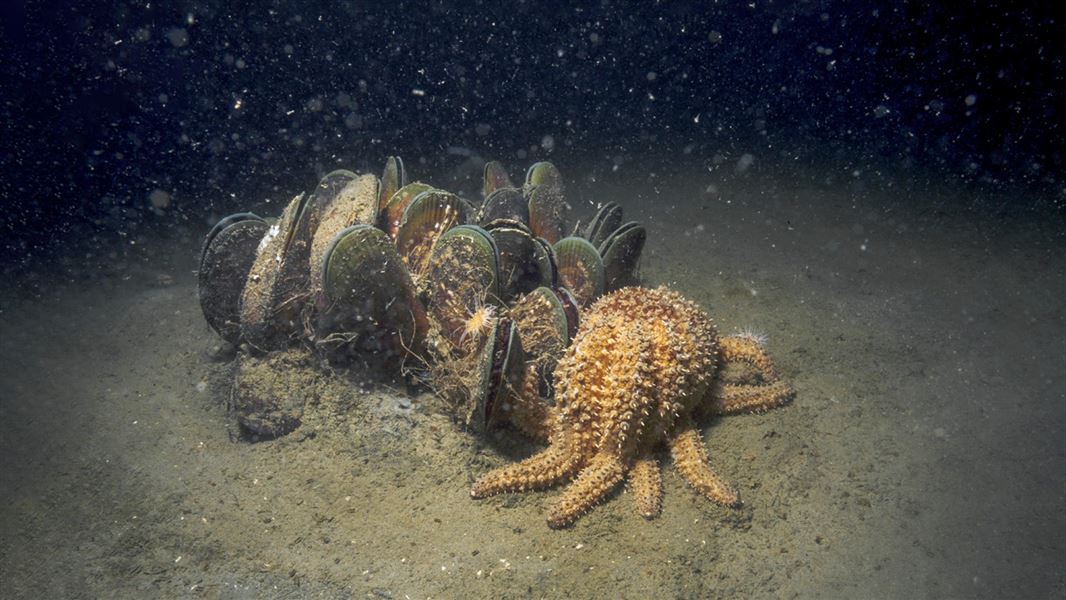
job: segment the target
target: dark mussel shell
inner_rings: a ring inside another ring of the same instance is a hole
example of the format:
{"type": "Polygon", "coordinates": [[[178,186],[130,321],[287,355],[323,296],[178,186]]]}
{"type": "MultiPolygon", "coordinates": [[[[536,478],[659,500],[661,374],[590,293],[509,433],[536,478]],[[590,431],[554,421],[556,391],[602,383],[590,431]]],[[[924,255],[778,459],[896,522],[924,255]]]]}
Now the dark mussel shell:
{"type": "Polygon", "coordinates": [[[529,221],[529,215],[528,206],[522,191],[515,188],[499,188],[490,194],[485,200],[479,212],[478,222],[484,226],[491,222],[501,219],[517,221],[527,225],[529,221]]]}
{"type": "Polygon", "coordinates": [[[482,190],[483,198],[487,198],[495,191],[502,188],[512,188],[514,187],[506,171],[501,163],[497,161],[490,161],[485,164],[482,190]]]}
{"type": "Polygon", "coordinates": [[[406,185],[406,174],[403,162],[398,156],[390,156],[387,160],[381,180],[379,195],[378,209],[379,213],[384,210],[387,204],[395,193],[399,189],[406,185]]]}
{"type": "Polygon", "coordinates": [[[566,235],[566,230],[569,218],[569,206],[566,202],[560,189],[549,185],[540,185],[528,189],[526,194],[530,228],[536,236],[544,238],[553,244],[566,235]]]}
{"type": "Polygon", "coordinates": [[[419,194],[406,209],[400,223],[396,239],[396,246],[412,274],[419,276],[424,274],[431,251],[436,242],[442,234],[456,225],[465,222],[467,217],[466,204],[457,196],[451,193],[434,189],[419,194]]]}
{"type": "Polygon", "coordinates": [[[202,266],[204,259],[211,244],[216,236],[223,230],[232,225],[245,220],[255,220],[261,222],[265,222],[262,218],[255,214],[250,212],[241,212],[226,216],[219,220],[209,231],[203,242],[200,255],[199,265],[202,266]]]}
{"type": "Polygon", "coordinates": [[[553,245],[545,239],[541,237],[534,237],[534,242],[536,243],[535,260],[539,263],[542,276],[542,285],[553,288],[558,285],[558,271],[556,258],[553,245]]]}
{"type": "Polygon", "coordinates": [[[240,342],[240,299],[250,270],[256,259],[258,246],[270,227],[265,221],[250,213],[240,213],[223,219],[211,231],[205,241],[198,271],[198,296],[203,313],[209,325],[224,339],[234,345],[240,342]]]}
{"type": "Polygon", "coordinates": [[[494,326],[491,339],[486,340],[480,357],[481,365],[481,377],[471,402],[466,420],[468,425],[478,432],[487,431],[494,423],[498,413],[498,405],[504,394],[519,389],[525,373],[526,363],[526,356],[517,327],[510,319],[499,319],[494,326]]]}
{"type": "Polygon", "coordinates": [[[369,224],[356,224],[343,230],[334,237],[324,254],[320,277],[323,284],[317,303],[319,307],[315,327],[315,344],[332,359],[344,358],[355,354],[376,356],[384,361],[418,347],[426,328],[424,308],[415,297],[412,281],[388,235],[369,224]]]}
{"type": "Polygon", "coordinates": [[[614,202],[608,202],[601,207],[592,220],[584,233],[584,237],[590,241],[594,247],[598,248],[608,236],[616,230],[622,225],[623,213],[622,208],[614,202]]]}
{"type": "Polygon", "coordinates": [[[493,304],[499,296],[498,271],[498,250],[492,237],[482,228],[472,225],[459,225],[449,230],[442,235],[432,250],[426,273],[428,284],[427,309],[452,347],[458,349],[479,343],[476,332],[467,331],[467,322],[473,314],[484,306],[493,304]]]}
{"type": "Polygon", "coordinates": [[[580,306],[577,300],[571,292],[566,287],[555,287],[553,291],[562,304],[566,316],[568,328],[568,334],[567,339],[571,340],[576,336],[580,323],[580,306]]]}
{"type": "Polygon", "coordinates": [[[515,298],[551,281],[553,273],[550,269],[545,270],[545,263],[541,255],[543,251],[541,246],[529,232],[520,228],[504,226],[498,226],[488,230],[499,251],[499,274],[501,299],[508,303],[515,298]]]}
{"type": "Polygon", "coordinates": [[[574,236],[562,239],[554,245],[557,264],[559,285],[564,286],[574,295],[580,307],[585,307],[602,294],[604,290],[604,265],[596,248],[586,239],[574,236]]]}
{"type": "Polygon", "coordinates": [[[605,291],[612,291],[621,287],[636,284],[636,271],[646,240],[646,229],[637,222],[629,222],[615,230],[600,246],[599,251],[603,260],[605,273],[605,291]]]}

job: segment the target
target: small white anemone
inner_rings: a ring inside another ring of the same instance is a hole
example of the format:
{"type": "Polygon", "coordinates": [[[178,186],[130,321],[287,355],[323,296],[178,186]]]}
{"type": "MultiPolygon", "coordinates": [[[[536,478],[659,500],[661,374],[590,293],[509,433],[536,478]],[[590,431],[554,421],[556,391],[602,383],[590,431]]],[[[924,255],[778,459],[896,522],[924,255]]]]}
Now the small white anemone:
{"type": "Polygon", "coordinates": [[[496,317],[496,307],[490,304],[479,302],[475,308],[471,311],[463,324],[463,330],[460,336],[460,345],[464,345],[469,340],[478,340],[489,332],[496,317]]]}

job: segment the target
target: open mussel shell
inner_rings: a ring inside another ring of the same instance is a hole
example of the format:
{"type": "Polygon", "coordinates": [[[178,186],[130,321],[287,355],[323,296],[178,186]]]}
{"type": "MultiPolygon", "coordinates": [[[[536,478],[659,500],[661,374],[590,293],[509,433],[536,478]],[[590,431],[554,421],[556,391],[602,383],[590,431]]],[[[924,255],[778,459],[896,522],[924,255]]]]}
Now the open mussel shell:
{"type": "Polygon", "coordinates": [[[550,263],[546,266],[541,254],[543,250],[541,246],[529,232],[523,228],[504,226],[498,226],[488,230],[499,252],[500,298],[507,302],[542,285],[551,283],[553,273],[550,269],[550,263]]]}
{"type": "Polygon", "coordinates": [[[497,161],[490,161],[485,164],[482,193],[484,198],[488,198],[492,193],[501,188],[512,188],[514,187],[506,171],[501,163],[497,161]]]}
{"type": "Polygon", "coordinates": [[[379,216],[379,227],[388,233],[391,238],[395,241],[405,211],[415,198],[422,193],[434,189],[430,185],[419,182],[412,182],[398,189],[392,196],[379,216]]]}
{"type": "Polygon", "coordinates": [[[529,187],[540,186],[545,186],[554,188],[561,193],[563,189],[563,182],[562,175],[552,163],[547,161],[542,161],[531,165],[527,171],[525,181],[525,186],[529,187]]]}
{"type": "Polygon", "coordinates": [[[528,223],[535,236],[544,238],[553,244],[566,235],[565,231],[567,227],[569,208],[562,194],[561,189],[550,185],[538,185],[527,190],[528,223]]]}
{"type": "Polygon", "coordinates": [[[387,160],[381,180],[379,195],[378,209],[379,213],[384,210],[387,204],[394,194],[398,190],[406,184],[406,174],[402,159],[397,156],[390,156],[387,160]]]}
{"type": "Polygon", "coordinates": [[[315,344],[331,358],[336,359],[359,353],[375,355],[384,360],[403,353],[405,348],[415,348],[425,329],[424,309],[415,297],[412,281],[388,235],[369,224],[356,224],[345,229],[335,236],[324,254],[320,277],[323,283],[320,296],[316,302],[318,306],[315,328],[315,344]]]}
{"type": "Polygon", "coordinates": [[[269,229],[269,224],[251,213],[240,213],[223,218],[211,231],[206,238],[198,271],[198,295],[201,307],[208,324],[224,339],[233,344],[239,343],[240,333],[240,299],[250,270],[256,259],[258,245],[269,229]]]}
{"type": "Polygon", "coordinates": [[[646,241],[646,229],[637,222],[629,222],[615,230],[601,245],[599,249],[604,264],[605,278],[605,291],[611,291],[627,285],[636,284],[636,269],[646,241]]]}
{"type": "Polygon", "coordinates": [[[249,271],[240,300],[240,319],[241,337],[251,346],[262,351],[276,350],[285,347],[298,330],[299,317],[307,297],[308,278],[307,267],[309,244],[306,238],[309,233],[308,195],[299,195],[288,204],[276,224],[271,226],[258,245],[255,259],[249,271]]]}
{"type": "Polygon", "coordinates": [[[508,187],[496,189],[486,198],[479,212],[478,221],[484,226],[491,222],[502,219],[517,221],[527,225],[529,218],[528,206],[522,191],[515,188],[508,187]]]}
{"type": "Polygon", "coordinates": [[[519,388],[525,373],[526,356],[517,327],[511,319],[500,319],[494,325],[491,333],[492,337],[486,340],[480,356],[480,380],[475,389],[467,419],[468,426],[479,432],[487,431],[493,424],[497,415],[498,403],[503,395],[519,388]]]}
{"type": "Polygon", "coordinates": [[[437,323],[442,333],[454,348],[461,349],[465,346],[478,343],[480,336],[486,333],[483,328],[492,314],[492,309],[485,310],[499,295],[497,276],[498,270],[498,250],[492,237],[482,228],[471,225],[459,225],[444,233],[433,248],[427,266],[426,279],[429,283],[427,301],[429,314],[437,323]]]}
{"type": "Polygon", "coordinates": [[[587,227],[584,233],[584,237],[590,241],[594,247],[598,248],[609,235],[615,231],[622,225],[623,213],[622,208],[614,202],[608,202],[601,207],[587,227]]]}
{"type": "Polygon", "coordinates": [[[467,205],[457,196],[448,192],[432,189],[419,194],[407,207],[401,220],[396,239],[396,246],[412,274],[420,276],[424,273],[432,248],[442,234],[456,225],[465,222],[467,218],[467,205]]]}
{"type": "Polygon", "coordinates": [[[562,239],[554,245],[558,271],[558,283],[571,291],[580,307],[585,307],[604,292],[604,265],[596,248],[586,239],[574,236],[562,239]]]}

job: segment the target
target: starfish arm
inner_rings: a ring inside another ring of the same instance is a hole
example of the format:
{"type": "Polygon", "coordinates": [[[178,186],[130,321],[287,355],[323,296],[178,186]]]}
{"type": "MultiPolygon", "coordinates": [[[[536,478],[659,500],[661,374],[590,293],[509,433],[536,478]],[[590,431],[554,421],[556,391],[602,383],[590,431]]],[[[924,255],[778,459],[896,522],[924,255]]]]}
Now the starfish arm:
{"type": "Polygon", "coordinates": [[[628,475],[629,481],[634,495],[639,513],[645,518],[650,519],[657,517],[661,513],[663,492],[661,475],[657,458],[645,458],[636,460],[628,475]]]}
{"type": "Polygon", "coordinates": [[[768,384],[752,385],[730,384],[718,382],[711,388],[709,407],[711,413],[718,414],[760,413],[785,404],[790,401],[794,393],[793,388],[787,383],[780,381],[774,381],[768,384]]]}
{"type": "Polygon", "coordinates": [[[734,488],[714,473],[709,464],[707,454],[698,429],[690,417],[684,416],[679,421],[675,436],[670,441],[670,449],[676,468],[689,485],[714,502],[727,506],[738,506],[740,496],[734,488]]]}
{"type": "Polygon", "coordinates": [[[570,435],[565,431],[559,431],[552,439],[551,445],[541,452],[521,462],[495,470],[485,475],[475,482],[471,489],[471,496],[477,499],[505,492],[513,492],[544,488],[573,475],[581,466],[580,457],[570,440],[570,435]]]}
{"type": "Polygon", "coordinates": [[[558,501],[549,511],[548,525],[553,528],[566,527],[590,509],[621,481],[625,473],[625,469],[619,457],[606,452],[600,452],[593,457],[571,485],[567,487],[558,501]]]}
{"type": "Polygon", "coordinates": [[[775,367],[768,354],[759,342],[745,336],[727,336],[720,339],[719,354],[721,363],[736,362],[744,362],[749,364],[759,371],[764,380],[768,381],[775,380],[777,376],[775,367]]]}
{"type": "Polygon", "coordinates": [[[519,393],[511,395],[512,399],[509,404],[511,422],[523,432],[535,441],[548,442],[556,419],[555,411],[540,398],[538,390],[538,375],[535,364],[530,363],[523,379],[522,388],[519,393]]]}

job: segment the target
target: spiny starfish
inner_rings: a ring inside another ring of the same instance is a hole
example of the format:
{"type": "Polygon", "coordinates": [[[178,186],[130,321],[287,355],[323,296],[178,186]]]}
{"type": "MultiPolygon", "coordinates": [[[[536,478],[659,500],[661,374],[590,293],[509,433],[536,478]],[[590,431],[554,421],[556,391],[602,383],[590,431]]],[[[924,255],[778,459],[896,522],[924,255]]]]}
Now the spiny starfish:
{"type": "Polygon", "coordinates": [[[656,452],[665,443],[680,473],[690,485],[711,500],[730,507],[740,503],[736,490],[712,471],[694,418],[702,412],[725,414],[760,411],[782,405],[792,397],[792,387],[778,380],[769,357],[755,339],[739,336],[719,338],[711,320],[702,309],[672,290],[628,287],[602,297],[583,314],[578,334],[555,370],[556,406],[548,408],[538,396],[535,371],[530,370],[522,390],[511,400],[512,420],[536,438],[548,441],[550,447],[524,461],[492,471],[474,483],[470,494],[475,498],[544,488],[564,480],[573,480],[549,511],[548,524],[554,528],[567,526],[590,509],[628,475],[640,514],[652,519],[661,512],[662,483],[656,452]],[[720,367],[729,362],[747,362],[761,374],[763,384],[729,383],[718,377],[720,367]]]}

